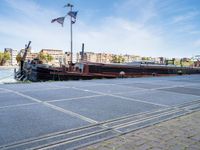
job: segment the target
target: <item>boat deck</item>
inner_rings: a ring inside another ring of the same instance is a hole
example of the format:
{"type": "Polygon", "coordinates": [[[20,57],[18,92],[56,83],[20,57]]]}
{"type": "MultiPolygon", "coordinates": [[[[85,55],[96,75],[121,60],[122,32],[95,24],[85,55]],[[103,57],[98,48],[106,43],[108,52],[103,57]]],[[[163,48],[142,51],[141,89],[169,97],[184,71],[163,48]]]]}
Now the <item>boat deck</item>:
{"type": "Polygon", "coordinates": [[[152,77],[146,78],[114,79],[91,80],[83,81],[48,82],[25,84],[14,84],[0,85],[0,149],[56,149],[72,149],[81,147],[107,139],[161,122],[196,111],[200,110],[200,75],[192,75],[190,76],[152,77]]]}

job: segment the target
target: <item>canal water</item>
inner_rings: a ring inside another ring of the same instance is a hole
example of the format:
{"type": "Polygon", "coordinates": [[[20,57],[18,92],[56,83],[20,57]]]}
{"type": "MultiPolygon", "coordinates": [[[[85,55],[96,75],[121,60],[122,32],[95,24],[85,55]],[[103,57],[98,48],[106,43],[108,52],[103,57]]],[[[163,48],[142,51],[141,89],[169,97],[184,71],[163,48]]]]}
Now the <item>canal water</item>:
{"type": "Polygon", "coordinates": [[[13,68],[11,69],[0,68],[0,84],[10,83],[14,83],[17,82],[14,78],[14,69],[13,68]]]}

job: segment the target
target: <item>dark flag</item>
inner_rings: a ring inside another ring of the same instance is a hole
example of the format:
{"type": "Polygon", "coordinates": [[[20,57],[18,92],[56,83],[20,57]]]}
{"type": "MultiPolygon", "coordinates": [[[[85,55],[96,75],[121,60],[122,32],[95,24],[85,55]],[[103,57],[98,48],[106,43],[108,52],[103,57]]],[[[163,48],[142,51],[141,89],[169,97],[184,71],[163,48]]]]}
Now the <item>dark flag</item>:
{"type": "Polygon", "coordinates": [[[71,23],[74,24],[75,24],[76,20],[72,20],[71,23]]]}
{"type": "Polygon", "coordinates": [[[68,15],[75,19],[76,19],[76,18],[78,11],[71,11],[67,13],[69,14],[68,15]]]}
{"type": "Polygon", "coordinates": [[[72,22],[70,23],[74,24],[76,22],[76,18],[78,13],[78,11],[71,11],[67,13],[69,14],[68,15],[73,18],[72,22]]]}
{"type": "Polygon", "coordinates": [[[57,22],[63,26],[65,18],[66,17],[58,17],[60,18],[56,18],[51,21],[51,23],[57,22]]]}

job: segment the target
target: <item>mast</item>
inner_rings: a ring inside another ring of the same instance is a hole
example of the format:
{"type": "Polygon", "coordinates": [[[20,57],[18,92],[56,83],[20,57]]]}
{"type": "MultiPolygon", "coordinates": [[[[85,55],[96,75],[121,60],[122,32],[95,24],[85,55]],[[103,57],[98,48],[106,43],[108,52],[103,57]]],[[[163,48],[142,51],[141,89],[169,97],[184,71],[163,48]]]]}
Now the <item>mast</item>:
{"type": "Polygon", "coordinates": [[[70,17],[70,39],[71,51],[71,55],[70,66],[72,65],[73,59],[73,28],[72,28],[74,23],[76,22],[76,18],[78,11],[73,11],[73,8],[75,6],[69,3],[66,5],[63,6],[65,7],[69,7],[70,9],[70,11],[63,17],[56,18],[51,21],[51,23],[57,22],[61,24],[63,27],[64,21],[67,15],[71,16],[70,17]]]}
{"type": "MultiPolygon", "coordinates": [[[[71,52],[71,65],[73,61],[73,27],[72,29],[73,25],[72,16],[70,16],[70,38],[71,52]]],[[[72,12],[74,6],[72,4],[68,3],[67,6],[68,7],[70,7],[70,11],[72,12]]]]}
{"type": "MultiPolygon", "coordinates": [[[[71,38],[71,65],[73,62],[73,35],[72,22],[72,15],[70,18],[70,24],[71,38]]],[[[72,6],[71,4],[70,11],[72,11],[73,4],[72,6]]]]}

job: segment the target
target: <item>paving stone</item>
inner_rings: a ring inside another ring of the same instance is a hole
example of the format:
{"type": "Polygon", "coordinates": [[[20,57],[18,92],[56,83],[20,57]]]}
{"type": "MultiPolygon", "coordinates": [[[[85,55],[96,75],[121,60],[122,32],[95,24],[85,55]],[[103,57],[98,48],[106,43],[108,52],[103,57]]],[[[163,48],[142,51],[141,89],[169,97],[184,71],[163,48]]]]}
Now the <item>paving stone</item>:
{"type": "Polygon", "coordinates": [[[187,149],[187,147],[181,144],[176,144],[174,145],[169,147],[170,149],[175,150],[183,150],[187,149]]]}
{"type": "Polygon", "coordinates": [[[124,144],[117,148],[116,150],[132,150],[136,148],[132,145],[133,144],[127,143],[125,144],[124,144]]]}
{"type": "Polygon", "coordinates": [[[200,142],[200,135],[196,135],[196,136],[191,137],[191,139],[197,141],[195,142],[200,142]]]}
{"type": "Polygon", "coordinates": [[[147,143],[147,140],[142,139],[133,143],[137,146],[140,146],[144,144],[145,143],[147,143]]]}
{"type": "Polygon", "coordinates": [[[150,149],[148,150],[163,150],[163,148],[153,147],[150,149]]]}
{"type": "Polygon", "coordinates": [[[190,146],[188,145],[193,145],[195,143],[194,140],[188,138],[182,137],[178,137],[180,138],[176,140],[180,143],[183,143],[183,145],[190,146]]]}
{"type": "Polygon", "coordinates": [[[189,150],[200,150],[200,145],[191,145],[186,149],[189,150]]]}
{"type": "MultiPolygon", "coordinates": [[[[200,111],[195,113],[165,122],[152,126],[142,129],[136,131],[125,135],[124,136],[120,136],[113,139],[109,140],[111,150],[135,150],[133,149],[140,150],[200,150],[200,111]]],[[[99,143],[88,147],[88,149],[97,145],[101,145],[104,143],[99,143]]],[[[98,150],[103,150],[103,148],[98,148],[98,150]]]]}
{"type": "Polygon", "coordinates": [[[165,146],[163,142],[162,144],[160,141],[152,141],[148,143],[152,148],[152,149],[156,148],[161,149],[165,146]]]}
{"type": "Polygon", "coordinates": [[[137,150],[147,150],[151,148],[152,148],[152,146],[146,143],[142,145],[138,147],[137,146],[137,150]]]}

